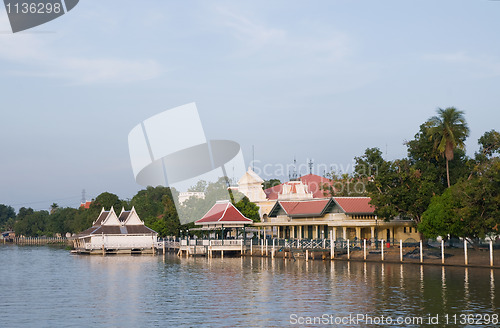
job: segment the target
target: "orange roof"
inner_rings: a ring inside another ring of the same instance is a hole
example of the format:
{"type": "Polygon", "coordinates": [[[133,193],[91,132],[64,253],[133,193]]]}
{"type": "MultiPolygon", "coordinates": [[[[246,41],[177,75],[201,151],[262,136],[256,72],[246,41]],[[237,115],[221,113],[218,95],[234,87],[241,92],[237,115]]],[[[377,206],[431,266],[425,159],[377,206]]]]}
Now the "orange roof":
{"type": "Polygon", "coordinates": [[[375,207],[370,204],[371,198],[369,197],[332,197],[335,201],[343,210],[346,214],[354,213],[358,214],[362,213],[371,214],[375,212],[375,207]]]}
{"type": "Polygon", "coordinates": [[[85,203],[81,203],[80,208],[82,207],[86,209],[89,209],[92,202],[90,201],[86,201],[85,203]]]}
{"type": "Polygon", "coordinates": [[[217,202],[202,218],[195,222],[195,224],[211,224],[234,223],[241,223],[245,224],[254,222],[250,219],[246,218],[232,203],[228,202],[217,202]]]}

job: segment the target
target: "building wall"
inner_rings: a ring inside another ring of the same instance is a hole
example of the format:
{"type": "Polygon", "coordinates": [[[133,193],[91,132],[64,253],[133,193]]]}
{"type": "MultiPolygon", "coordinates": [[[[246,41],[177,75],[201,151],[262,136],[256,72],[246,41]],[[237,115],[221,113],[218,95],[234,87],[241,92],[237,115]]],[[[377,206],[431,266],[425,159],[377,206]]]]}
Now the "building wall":
{"type": "Polygon", "coordinates": [[[91,236],[91,244],[96,245],[101,245],[104,237],[104,243],[106,248],[118,247],[129,248],[137,248],[152,247],[155,239],[156,241],[156,236],[152,237],[151,235],[138,236],[128,235],[107,235],[101,236],[102,235],[91,236]]]}

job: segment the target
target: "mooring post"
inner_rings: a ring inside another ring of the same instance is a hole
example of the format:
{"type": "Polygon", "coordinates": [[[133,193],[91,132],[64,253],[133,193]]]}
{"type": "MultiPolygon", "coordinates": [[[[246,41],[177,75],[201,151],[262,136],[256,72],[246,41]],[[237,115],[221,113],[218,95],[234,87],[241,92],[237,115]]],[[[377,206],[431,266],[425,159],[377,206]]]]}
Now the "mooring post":
{"type": "Polygon", "coordinates": [[[331,235],[330,240],[330,246],[331,258],[332,260],[335,256],[334,247],[333,235],[331,235]]]}
{"type": "Polygon", "coordinates": [[[347,258],[350,259],[350,241],[348,238],[347,243],[347,258]]]}
{"type": "Polygon", "coordinates": [[[273,238],[272,252],[271,257],[274,258],[275,254],[275,238],[273,238]]]}
{"type": "Polygon", "coordinates": [[[364,239],[363,241],[364,251],[364,255],[363,253],[364,257],[364,259],[365,261],[367,256],[366,249],[366,239],[364,239]]]}
{"type": "Polygon", "coordinates": [[[382,238],[381,243],[381,261],[384,261],[384,241],[382,238]]]}
{"type": "Polygon", "coordinates": [[[250,239],[250,255],[253,256],[253,239],[250,239]]]}
{"type": "Polygon", "coordinates": [[[162,248],[163,250],[163,257],[167,256],[166,255],[166,249],[165,244],[166,242],[164,237],[163,242],[162,248]]]}
{"type": "Polygon", "coordinates": [[[402,239],[400,239],[400,261],[403,262],[403,248],[402,239]]]}
{"type": "Polygon", "coordinates": [[[423,260],[423,244],[421,239],[420,241],[420,261],[422,264],[423,260]]]}
{"type": "Polygon", "coordinates": [[[306,261],[308,261],[308,252],[307,248],[305,253],[306,261]]]}
{"type": "Polygon", "coordinates": [[[464,259],[465,265],[468,265],[468,257],[467,242],[466,238],[464,238],[464,259]]]}
{"type": "Polygon", "coordinates": [[[493,266],[494,265],[493,250],[493,243],[491,239],[489,244],[490,248],[490,266],[493,266]]]}
{"type": "Polygon", "coordinates": [[[267,258],[268,254],[268,240],[266,237],[265,244],[265,255],[267,258]]]}
{"type": "Polygon", "coordinates": [[[264,239],[261,239],[261,251],[260,253],[262,253],[259,255],[264,256],[264,239]]]}
{"type": "Polygon", "coordinates": [[[444,252],[444,241],[442,238],[441,243],[442,263],[443,265],[445,261],[444,252]]]}
{"type": "Polygon", "coordinates": [[[243,239],[240,240],[241,244],[241,256],[243,256],[243,239]]]}

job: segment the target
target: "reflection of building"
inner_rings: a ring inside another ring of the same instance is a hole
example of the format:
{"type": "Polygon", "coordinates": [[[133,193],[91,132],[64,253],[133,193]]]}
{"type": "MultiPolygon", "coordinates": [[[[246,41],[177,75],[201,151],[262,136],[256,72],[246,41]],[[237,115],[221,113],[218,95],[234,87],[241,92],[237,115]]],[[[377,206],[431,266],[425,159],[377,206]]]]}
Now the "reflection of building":
{"type": "Polygon", "coordinates": [[[109,211],[102,210],[96,221],[94,221],[92,227],[82,232],[75,236],[74,245],[75,249],[81,253],[99,254],[106,253],[152,252],[157,240],[157,233],[153,230],[145,226],[143,221],[141,221],[134,208],[129,211],[122,210],[118,217],[112,207],[109,211]]]}
{"type": "Polygon", "coordinates": [[[333,186],[333,181],[313,174],[309,174],[292,181],[286,182],[263,191],[266,196],[266,200],[261,196],[255,198],[257,184],[262,188],[262,179],[250,169],[240,181],[239,190],[260,207],[261,222],[255,223],[254,226],[261,228],[264,235],[279,238],[318,239],[322,238],[345,239],[353,240],[358,239],[400,239],[404,240],[411,238],[418,240],[419,236],[412,220],[396,220],[386,221],[377,217],[374,213],[374,207],[369,204],[370,197],[330,197],[326,195],[323,187],[324,183],[333,186]],[[247,190],[255,191],[247,194],[247,190]]]}

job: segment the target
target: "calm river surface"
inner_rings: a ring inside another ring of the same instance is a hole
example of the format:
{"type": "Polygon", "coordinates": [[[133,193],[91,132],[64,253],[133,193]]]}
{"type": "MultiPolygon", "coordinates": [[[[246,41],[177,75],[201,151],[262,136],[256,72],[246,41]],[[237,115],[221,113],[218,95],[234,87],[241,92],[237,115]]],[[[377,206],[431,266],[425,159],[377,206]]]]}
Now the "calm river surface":
{"type": "Polygon", "coordinates": [[[255,258],[178,258],[174,255],[160,256],[89,256],[73,255],[61,248],[28,246],[0,245],[0,284],[2,295],[0,302],[0,326],[5,327],[318,327],[328,326],[349,327],[386,327],[391,325],[401,327],[422,327],[418,321],[438,323],[430,326],[467,326],[467,321],[482,324],[468,326],[497,327],[494,315],[500,315],[500,270],[470,268],[349,262],[310,261],[298,260],[285,262],[281,259],[255,258]],[[407,322],[396,323],[398,318],[407,322]]]}

